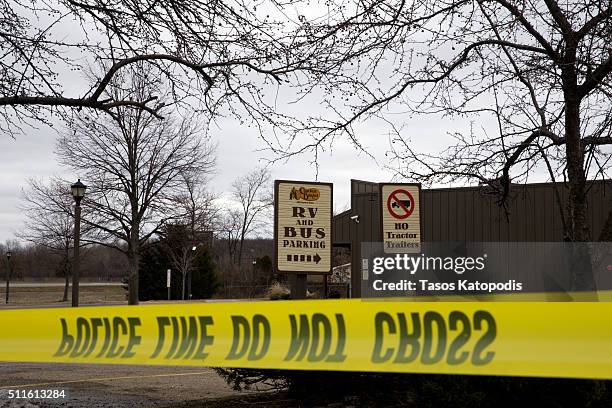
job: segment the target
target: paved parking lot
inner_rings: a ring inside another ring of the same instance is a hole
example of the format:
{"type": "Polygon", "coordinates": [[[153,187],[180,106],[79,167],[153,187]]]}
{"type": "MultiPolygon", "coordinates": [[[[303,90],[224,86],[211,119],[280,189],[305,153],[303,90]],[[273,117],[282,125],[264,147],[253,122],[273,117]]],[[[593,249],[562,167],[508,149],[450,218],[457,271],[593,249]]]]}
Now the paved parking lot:
{"type": "Polygon", "coordinates": [[[206,402],[228,397],[245,395],[232,389],[211,368],[104,365],[43,364],[24,363],[0,363],[0,407],[95,407],[169,407],[183,404],[190,401],[201,401],[205,407],[206,402]],[[54,400],[30,399],[9,399],[9,390],[51,390],[65,390],[66,397],[54,400]]]}

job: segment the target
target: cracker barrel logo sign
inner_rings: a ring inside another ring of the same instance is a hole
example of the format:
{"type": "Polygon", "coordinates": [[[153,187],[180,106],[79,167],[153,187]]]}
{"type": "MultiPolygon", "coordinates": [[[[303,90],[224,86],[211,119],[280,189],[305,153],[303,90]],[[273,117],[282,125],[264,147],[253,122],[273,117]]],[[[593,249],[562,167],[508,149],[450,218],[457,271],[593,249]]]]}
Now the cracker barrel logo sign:
{"type": "Polygon", "coordinates": [[[317,201],[320,197],[320,190],[317,188],[309,188],[301,187],[299,188],[293,187],[290,193],[290,199],[294,200],[317,201]]]}
{"type": "Polygon", "coordinates": [[[420,184],[380,184],[382,237],[385,253],[413,253],[420,252],[421,232],[420,189],[420,184]]]}
{"type": "Polygon", "coordinates": [[[331,256],[332,192],[332,184],[297,181],[284,181],[276,180],[275,185],[275,223],[276,271],[281,272],[289,272],[309,274],[331,273],[331,256]]]}

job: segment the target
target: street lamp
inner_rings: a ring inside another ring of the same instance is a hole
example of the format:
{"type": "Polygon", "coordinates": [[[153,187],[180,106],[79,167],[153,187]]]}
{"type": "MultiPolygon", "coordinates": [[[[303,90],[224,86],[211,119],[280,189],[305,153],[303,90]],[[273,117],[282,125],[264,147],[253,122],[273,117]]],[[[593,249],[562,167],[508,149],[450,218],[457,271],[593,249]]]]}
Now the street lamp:
{"type": "Polygon", "coordinates": [[[87,186],[85,185],[78,179],[79,180],[75,183],[71,185],[71,191],[76,203],[76,205],[80,205],[81,199],[84,197],[87,186]]]}
{"type": "Polygon", "coordinates": [[[9,301],[9,284],[11,272],[11,265],[10,261],[12,254],[10,250],[6,252],[7,262],[7,266],[6,287],[6,291],[5,296],[6,294],[6,299],[5,301],[7,305],[9,301]]]}
{"type": "Polygon", "coordinates": [[[72,285],[72,307],[78,307],[79,293],[79,258],[80,236],[81,201],[85,194],[87,187],[78,178],[78,181],[71,185],[71,191],[76,204],[75,207],[75,219],[74,242],[73,278],[72,285]]]}

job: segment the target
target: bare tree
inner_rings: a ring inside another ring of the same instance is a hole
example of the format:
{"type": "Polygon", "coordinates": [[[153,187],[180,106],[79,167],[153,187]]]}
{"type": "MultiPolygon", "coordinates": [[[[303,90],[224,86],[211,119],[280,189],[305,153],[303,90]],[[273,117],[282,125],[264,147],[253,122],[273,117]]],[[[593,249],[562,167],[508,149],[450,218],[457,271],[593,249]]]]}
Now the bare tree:
{"type": "Polygon", "coordinates": [[[313,70],[304,52],[316,54],[317,50],[308,48],[298,52],[303,41],[290,27],[291,23],[270,16],[270,8],[284,7],[277,2],[232,0],[224,2],[189,0],[106,1],[102,0],[0,0],[0,7],[0,111],[2,131],[14,135],[20,131],[23,123],[53,122],[51,114],[64,114],[76,108],[111,113],[118,107],[135,107],[162,116],[161,106],[174,102],[197,106],[213,118],[225,107],[231,113],[250,120],[279,124],[287,119],[274,110],[274,99],[266,100],[262,92],[268,84],[279,85],[294,73],[313,70]],[[172,93],[163,95],[153,92],[136,98],[129,94],[108,93],[108,87],[125,70],[137,63],[149,64],[160,70],[172,85],[172,93]],[[76,90],[75,74],[100,63],[106,68],[98,73],[91,87],[76,90]]]}
{"type": "Polygon", "coordinates": [[[189,275],[193,268],[193,262],[195,258],[197,246],[193,245],[193,235],[190,234],[188,226],[183,224],[170,224],[165,226],[164,230],[159,234],[164,236],[164,246],[169,255],[171,263],[175,270],[181,274],[181,300],[186,300],[187,280],[189,275]]]}
{"type": "Polygon", "coordinates": [[[73,209],[74,203],[70,190],[70,184],[54,177],[48,185],[33,179],[28,180],[28,188],[22,192],[23,196],[21,209],[26,217],[24,229],[18,233],[19,237],[32,243],[49,249],[60,256],[60,268],[65,281],[64,291],[62,301],[67,300],[71,271],[72,258],[71,254],[74,244],[74,213],[73,209]]]}
{"type": "Polygon", "coordinates": [[[196,236],[200,233],[206,233],[214,231],[219,222],[220,210],[216,204],[217,196],[207,189],[208,177],[214,171],[215,161],[212,149],[209,156],[211,156],[207,163],[207,166],[199,175],[187,174],[182,175],[185,185],[185,190],[176,197],[177,205],[181,210],[180,212],[185,215],[181,223],[187,225],[192,240],[196,241],[196,236]]]}
{"type": "MultiPolygon", "coordinates": [[[[129,264],[129,304],[138,304],[138,274],[141,249],[153,235],[158,233],[167,222],[184,216],[176,207],[176,197],[185,190],[184,174],[198,175],[207,170],[214,161],[213,149],[202,136],[201,130],[192,118],[182,118],[168,114],[163,120],[148,112],[128,106],[114,108],[111,116],[93,116],[83,115],[71,122],[71,131],[64,134],[58,142],[57,153],[61,164],[75,171],[90,186],[82,205],[89,211],[89,216],[83,218],[83,223],[96,229],[97,235],[88,240],[119,249],[126,254],[129,264]]],[[[119,81],[108,90],[117,98],[125,92],[144,98],[154,89],[163,89],[163,79],[147,66],[136,64],[115,78],[119,81]]]]}
{"type": "Polygon", "coordinates": [[[227,255],[233,265],[238,260],[238,251],[240,239],[242,216],[241,212],[238,210],[230,207],[222,216],[221,223],[219,227],[219,234],[225,242],[227,246],[227,255]]]}
{"type": "Polygon", "coordinates": [[[391,156],[398,161],[400,175],[426,182],[476,182],[494,187],[504,204],[512,182],[523,181],[537,172],[547,174],[553,180],[565,180],[568,186],[566,238],[572,241],[584,241],[590,238],[586,209],[587,178],[608,176],[612,138],[612,41],[612,4],[596,0],[556,1],[465,0],[422,1],[338,0],[329,6],[329,19],[304,21],[303,31],[310,41],[334,43],[318,56],[322,83],[328,92],[326,116],[311,119],[309,125],[293,132],[291,155],[311,149],[317,152],[340,136],[362,149],[355,125],[366,120],[379,118],[390,123],[393,131],[391,156]],[[472,127],[451,130],[457,142],[441,154],[423,154],[412,149],[413,141],[399,122],[397,112],[408,115],[433,114],[471,121],[472,127]],[[307,132],[310,141],[296,147],[300,135],[307,132]],[[481,125],[487,121],[494,126],[481,125]]]}
{"type": "Polygon", "coordinates": [[[243,254],[243,246],[245,238],[257,229],[263,226],[264,220],[262,216],[266,211],[270,210],[273,203],[273,199],[270,187],[270,171],[266,168],[256,168],[251,172],[235,180],[232,184],[232,194],[233,198],[239,205],[239,209],[232,212],[229,215],[238,232],[236,237],[238,242],[237,263],[241,265],[243,254]]]}
{"type": "Polygon", "coordinates": [[[167,249],[175,269],[180,272],[182,277],[182,300],[191,293],[191,275],[193,271],[193,264],[196,258],[198,246],[211,245],[213,242],[202,242],[211,237],[219,221],[219,209],[215,204],[216,197],[206,189],[207,173],[213,172],[214,160],[210,160],[207,167],[199,175],[183,174],[183,180],[185,184],[185,190],[177,196],[176,203],[182,215],[172,226],[168,226],[159,234],[166,237],[167,249]]]}

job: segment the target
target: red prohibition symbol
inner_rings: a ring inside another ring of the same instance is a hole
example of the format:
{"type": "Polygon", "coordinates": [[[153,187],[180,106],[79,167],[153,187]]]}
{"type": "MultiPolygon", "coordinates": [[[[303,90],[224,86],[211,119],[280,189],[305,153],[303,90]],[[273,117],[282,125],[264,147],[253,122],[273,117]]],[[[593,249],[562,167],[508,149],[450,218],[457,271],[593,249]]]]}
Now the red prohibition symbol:
{"type": "Polygon", "coordinates": [[[410,192],[404,189],[397,189],[392,192],[388,197],[387,202],[387,206],[388,210],[392,217],[402,220],[407,218],[411,215],[414,210],[414,199],[410,192]]]}

